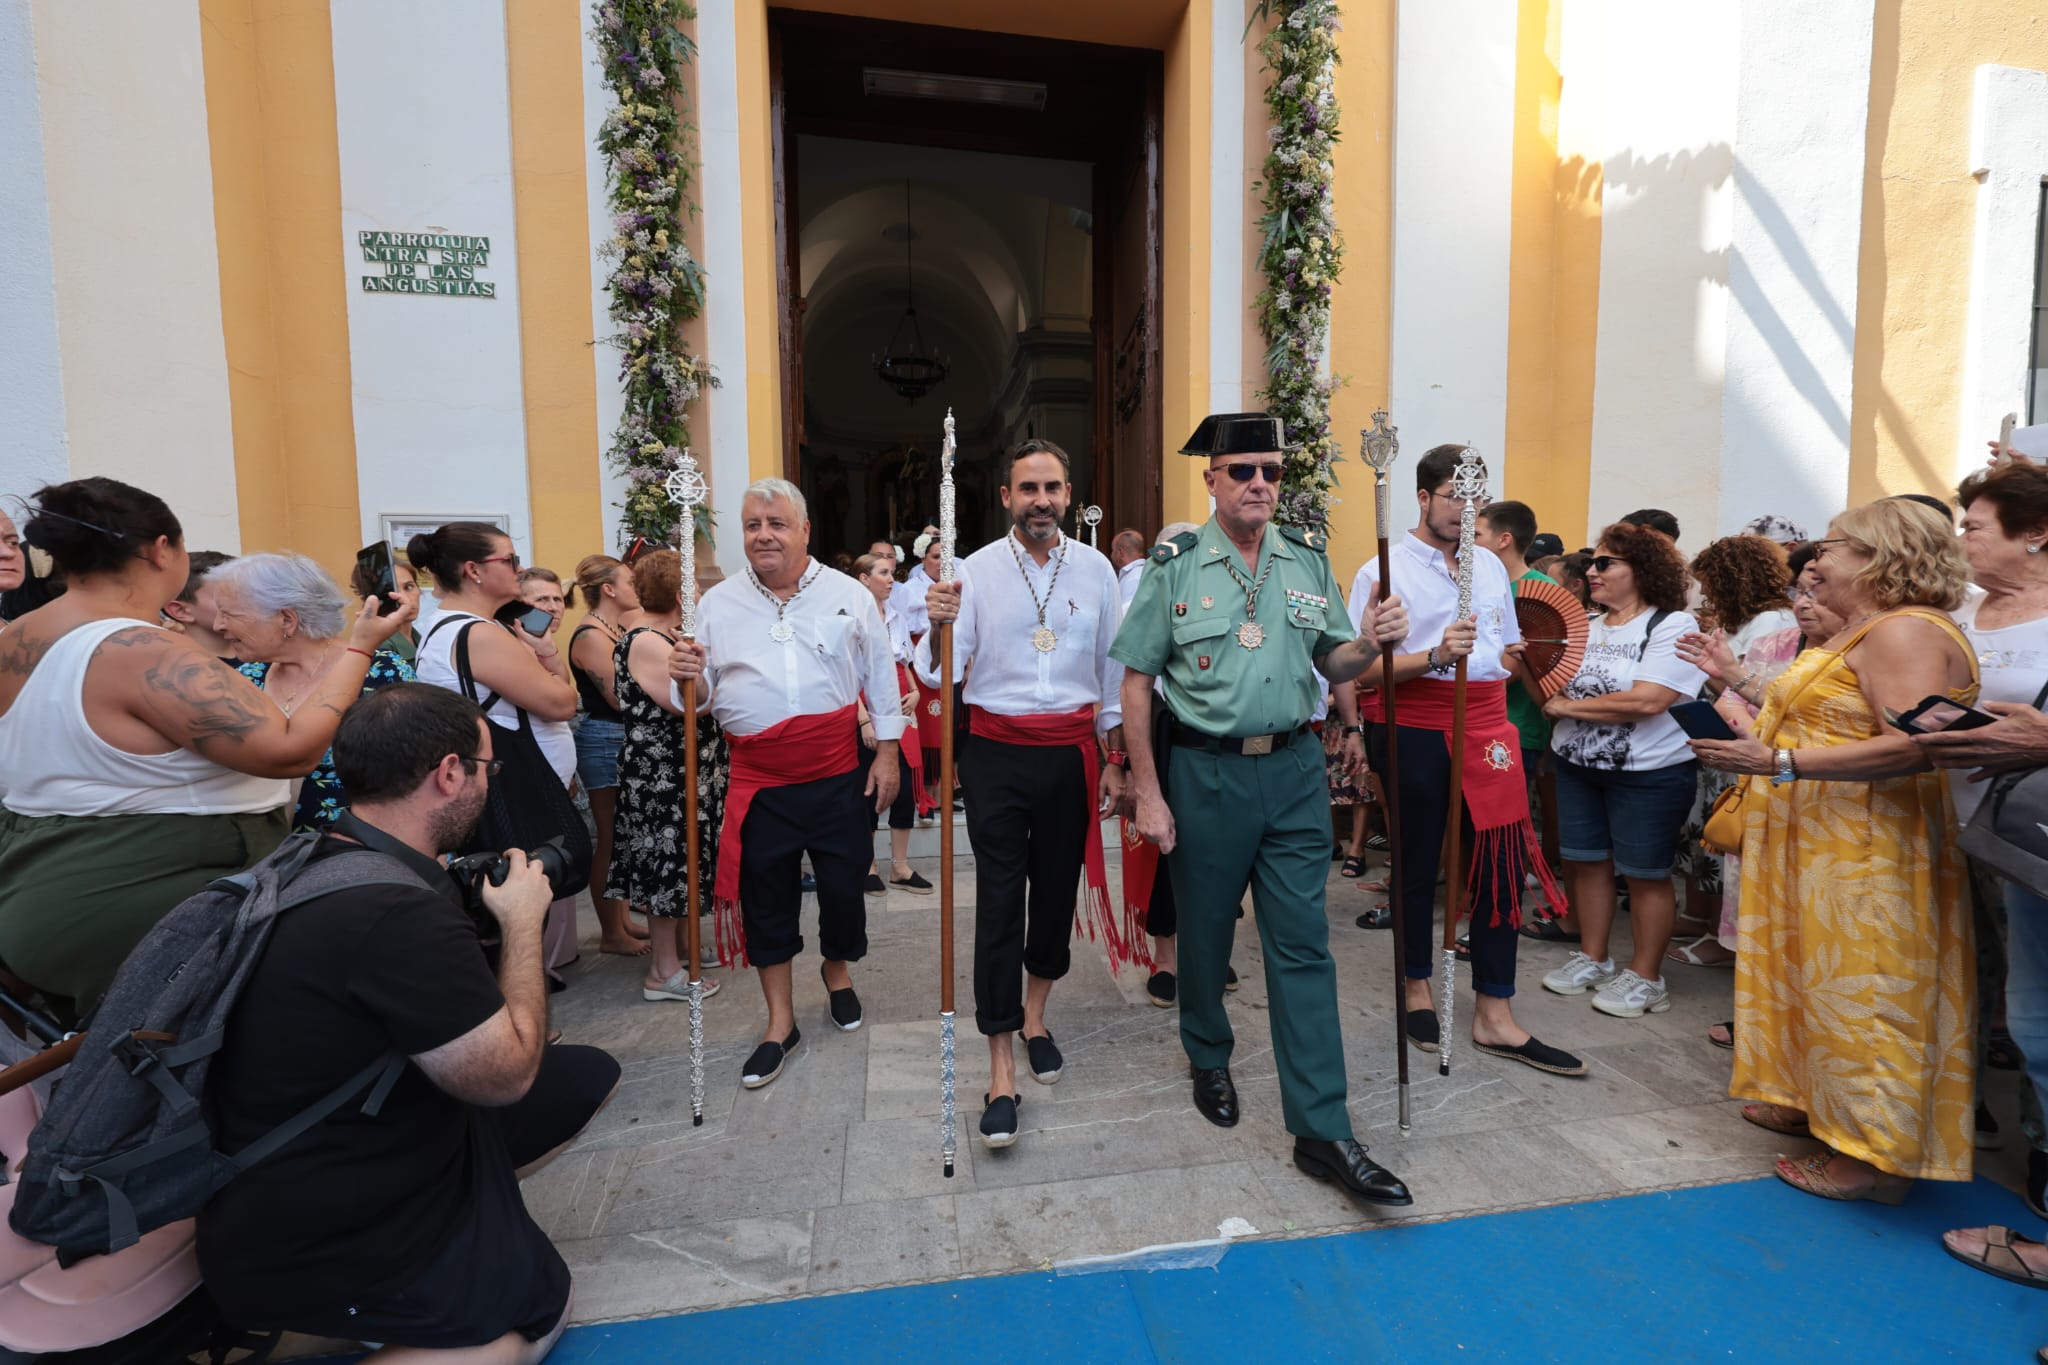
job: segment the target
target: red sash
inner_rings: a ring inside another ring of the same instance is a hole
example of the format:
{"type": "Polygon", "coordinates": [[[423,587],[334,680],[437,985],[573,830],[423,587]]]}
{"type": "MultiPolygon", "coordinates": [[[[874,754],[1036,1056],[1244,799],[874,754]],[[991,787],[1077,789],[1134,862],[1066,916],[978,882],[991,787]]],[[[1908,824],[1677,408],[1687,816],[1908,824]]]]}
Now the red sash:
{"type": "Polygon", "coordinates": [[[977,706],[969,708],[970,732],[1000,743],[1025,746],[1076,747],[1082,758],[1084,785],[1082,797],[1091,815],[1084,857],[1087,915],[1077,916],[1077,934],[1085,921],[1091,940],[1101,936],[1112,973],[1126,961],[1138,961],[1150,967],[1150,956],[1139,923],[1133,921],[1126,906],[1125,922],[1120,928],[1110,910],[1100,819],[1096,814],[1100,776],[1100,758],[1095,732],[1095,705],[1087,703],[1066,714],[1013,716],[989,712],[977,706]]]}
{"type": "Polygon", "coordinates": [[[722,960],[733,966],[747,966],[743,929],[738,912],[742,830],[752,799],[764,788],[793,785],[843,775],[858,762],[856,705],[850,704],[832,713],[797,715],[748,737],[727,733],[731,759],[714,892],[717,909],[718,944],[722,960]]]}
{"type": "MultiPolygon", "coordinates": [[[[924,769],[923,746],[914,725],[901,736],[900,749],[913,786],[916,813],[921,816],[929,814],[936,809],[937,801],[928,790],[924,769]]],[[[899,662],[897,669],[900,696],[918,696],[911,670],[899,662]]]]}
{"type": "MultiPolygon", "coordinates": [[[[1530,821],[1526,772],[1522,759],[1519,733],[1506,714],[1507,681],[1467,682],[1462,781],[1463,798],[1472,818],[1475,832],[1462,914],[1469,912],[1488,877],[1508,882],[1491,901],[1511,905],[1510,923],[1519,928],[1521,893],[1525,875],[1534,871],[1554,912],[1562,915],[1570,906],[1540,851],[1540,843],[1530,821]]],[[[1456,682],[1419,678],[1396,685],[1397,716],[1402,728],[1442,730],[1448,748],[1455,719],[1456,682]]],[[[1384,707],[1374,692],[1373,720],[1384,722],[1384,707]]]]}

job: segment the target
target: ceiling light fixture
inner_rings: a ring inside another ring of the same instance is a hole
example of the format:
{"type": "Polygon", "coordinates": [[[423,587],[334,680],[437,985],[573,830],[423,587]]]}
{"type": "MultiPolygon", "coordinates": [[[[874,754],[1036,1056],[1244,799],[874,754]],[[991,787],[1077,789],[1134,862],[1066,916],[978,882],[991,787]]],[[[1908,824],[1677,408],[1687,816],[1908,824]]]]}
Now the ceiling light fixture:
{"type": "Polygon", "coordinates": [[[912,224],[910,181],[905,181],[906,217],[904,234],[906,251],[906,310],[895,326],[884,353],[874,358],[874,369],[880,379],[912,404],[946,379],[950,369],[949,362],[934,350],[927,354],[915,308],[913,257],[915,232],[912,224]]]}
{"type": "Polygon", "coordinates": [[[866,95],[972,103],[1042,112],[1046,105],[1047,89],[1046,83],[868,67],[863,69],[863,87],[866,95]]]}

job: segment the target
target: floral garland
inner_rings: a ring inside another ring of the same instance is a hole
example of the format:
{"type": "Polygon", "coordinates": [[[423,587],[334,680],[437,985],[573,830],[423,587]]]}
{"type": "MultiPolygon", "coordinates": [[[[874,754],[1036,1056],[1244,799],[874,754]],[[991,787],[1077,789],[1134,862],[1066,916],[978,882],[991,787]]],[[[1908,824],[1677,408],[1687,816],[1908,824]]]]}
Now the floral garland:
{"type": "MultiPolygon", "coordinates": [[[[694,56],[693,44],[677,25],[696,16],[688,0],[596,0],[592,10],[594,37],[612,104],[597,134],[597,148],[605,159],[612,214],[612,236],[597,248],[599,257],[611,263],[609,316],[619,330],[607,341],[619,350],[625,409],[606,458],[628,478],[621,527],[622,544],[637,536],[672,544],[679,515],[662,484],[689,443],[687,409],[707,385],[718,383],[702,357],[687,353],[680,329],[703,311],[704,274],[685,244],[686,214],[696,209],[686,198],[693,168],[688,141],[695,129],[683,116],[682,65],[694,56]]],[[[708,542],[712,523],[708,508],[699,508],[697,532],[708,542]]]]}
{"type": "Polygon", "coordinates": [[[1264,361],[1271,381],[1263,393],[1270,411],[1283,420],[1290,445],[1276,514],[1283,522],[1318,531],[1326,529],[1336,480],[1331,464],[1341,458],[1330,431],[1330,399],[1335,382],[1320,370],[1328,335],[1332,288],[1340,273],[1343,253],[1332,202],[1333,158],[1339,114],[1335,93],[1336,37],[1339,26],[1336,0],[1262,0],[1253,8],[1252,22],[1278,15],[1278,22],[1260,41],[1260,52],[1270,77],[1264,100],[1274,121],[1260,182],[1264,209],[1259,266],[1266,284],[1255,300],[1268,349],[1264,361]]]}

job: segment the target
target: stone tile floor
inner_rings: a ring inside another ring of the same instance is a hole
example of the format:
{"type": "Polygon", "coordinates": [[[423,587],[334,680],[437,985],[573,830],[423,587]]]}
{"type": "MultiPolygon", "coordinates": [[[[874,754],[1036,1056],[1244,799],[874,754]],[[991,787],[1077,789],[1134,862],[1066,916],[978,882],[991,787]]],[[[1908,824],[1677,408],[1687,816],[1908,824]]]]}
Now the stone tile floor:
{"type": "MultiPolygon", "coordinates": [[[[595,953],[595,922],[584,907],[584,951],[553,1011],[568,1040],[608,1048],[624,1063],[622,1090],[577,1144],[525,1185],[528,1204],[576,1273],[575,1321],[599,1321],[1019,1269],[1215,1236],[1225,1220],[1242,1219],[1263,1236],[1285,1236],[1513,1209],[1766,1175],[1773,1155],[1794,1143],[1742,1122],[1726,1094],[1729,1057],[1703,1035],[1730,1012],[1731,971],[1670,965],[1671,1011],[1625,1022],[1541,990],[1538,980],[1568,949],[1524,941],[1517,1017],[1542,1039],[1585,1056],[1592,1075],[1568,1080],[1456,1048],[1448,1079],[1421,1053],[1412,1054],[1413,1132],[1402,1136],[1396,1122],[1390,935],[1352,925],[1368,898],[1331,868],[1328,902],[1357,1135],[1413,1188],[1417,1203],[1398,1217],[1368,1215],[1291,1167],[1268,1038],[1260,949],[1250,917],[1240,924],[1234,961],[1244,983],[1229,1005],[1240,1038],[1233,1066],[1247,1114],[1235,1130],[1214,1129],[1192,1110],[1175,1012],[1150,1005],[1137,967],[1112,980],[1099,947],[1078,942],[1073,972],[1054,991],[1048,1021],[1067,1058],[1066,1076],[1050,1088],[1023,1079],[1022,1134],[1014,1148],[989,1153],[971,1139],[987,1077],[986,1047],[972,1025],[972,862],[962,830],[958,866],[959,1157],[955,1178],[942,1178],[939,1147],[936,895],[870,899],[870,957],[855,969],[868,1023],[852,1035],[830,1028],[814,954],[798,959],[795,991],[804,1044],[777,1083],[742,1093],[737,1072],[766,1018],[751,972],[711,971],[726,987],[707,1007],[705,1125],[689,1122],[687,1006],[640,1001],[640,963],[595,953]]],[[[2011,1073],[1993,1073],[1992,1102],[2012,1141],[1980,1162],[1983,1173],[2017,1187],[2022,1166],[2011,1073]]],[[[913,861],[936,882],[936,858],[913,861]]],[[[1469,980],[1459,1010],[1469,1025],[1469,980]]]]}

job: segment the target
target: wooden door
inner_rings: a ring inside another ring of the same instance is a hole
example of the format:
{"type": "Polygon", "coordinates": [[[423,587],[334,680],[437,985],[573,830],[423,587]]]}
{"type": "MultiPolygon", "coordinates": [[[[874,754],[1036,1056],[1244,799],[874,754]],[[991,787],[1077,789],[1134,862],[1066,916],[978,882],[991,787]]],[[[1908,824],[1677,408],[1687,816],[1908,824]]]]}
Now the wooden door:
{"type": "Polygon", "coordinates": [[[1118,529],[1131,526],[1151,537],[1161,526],[1162,395],[1160,290],[1162,266],[1161,191],[1161,88],[1156,72],[1147,82],[1146,98],[1131,117],[1112,157],[1098,164],[1094,182],[1097,209],[1095,266],[1096,434],[1093,486],[1086,494],[1105,509],[1103,542],[1118,529]]]}
{"type": "Polygon", "coordinates": [[[802,293],[796,171],[796,140],[789,127],[783,57],[784,41],[779,27],[769,26],[769,62],[777,287],[780,322],[782,476],[802,487],[804,355],[803,328],[805,302],[802,293]]]}

